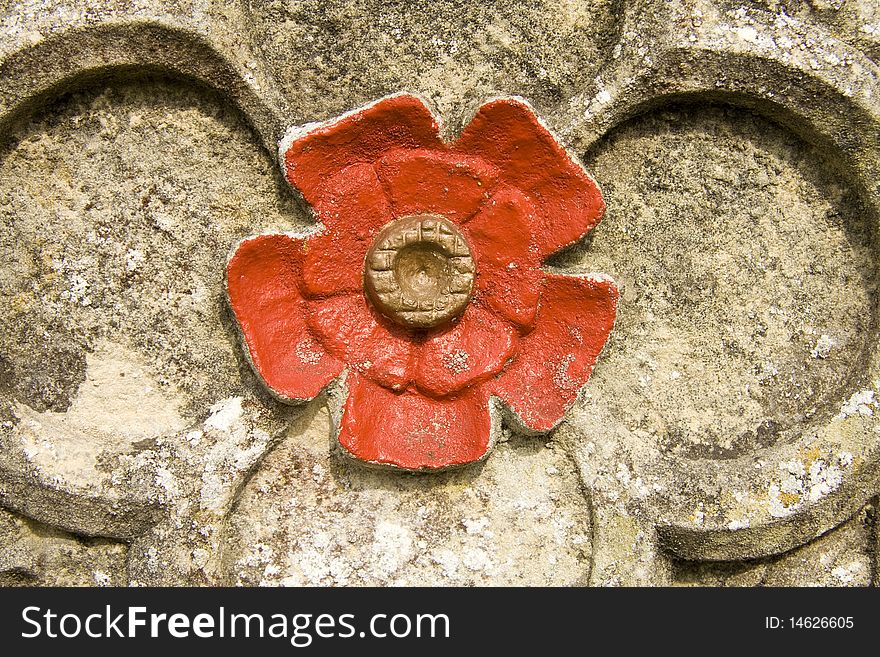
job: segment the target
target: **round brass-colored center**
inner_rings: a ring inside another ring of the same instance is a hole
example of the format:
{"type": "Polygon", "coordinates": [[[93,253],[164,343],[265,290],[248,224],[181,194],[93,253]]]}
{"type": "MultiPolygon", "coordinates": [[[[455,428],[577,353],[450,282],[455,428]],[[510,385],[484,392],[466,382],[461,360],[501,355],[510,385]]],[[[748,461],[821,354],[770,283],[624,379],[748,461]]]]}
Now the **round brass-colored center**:
{"type": "Polygon", "coordinates": [[[419,215],[399,218],[392,221],[380,231],[366,256],[364,278],[366,295],[381,314],[408,328],[425,329],[442,325],[460,315],[470,299],[474,280],[475,268],[469,245],[455,224],[438,215],[419,215]]]}

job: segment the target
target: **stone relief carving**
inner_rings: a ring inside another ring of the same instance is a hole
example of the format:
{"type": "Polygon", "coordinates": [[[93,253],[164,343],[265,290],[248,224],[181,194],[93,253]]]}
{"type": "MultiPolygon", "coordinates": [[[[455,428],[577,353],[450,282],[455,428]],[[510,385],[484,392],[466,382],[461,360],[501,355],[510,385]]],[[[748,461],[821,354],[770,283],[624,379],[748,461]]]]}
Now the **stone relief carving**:
{"type": "Polygon", "coordinates": [[[251,237],[238,245],[227,266],[227,293],[254,368],[276,397],[293,402],[310,399],[336,379],[329,396],[335,434],[345,452],[366,462],[412,470],[436,470],[482,460],[498,438],[501,403],[517,426],[534,434],[555,428],[587,380],[613,324],[619,291],[606,275],[564,276],[540,272],[540,260],[581,238],[601,217],[605,207],[594,180],[558,145],[524,101],[503,98],[483,105],[458,139],[448,145],[439,139],[438,123],[420,98],[397,94],[325,125],[289,130],[279,147],[287,178],[309,202],[322,229],[303,237],[280,234],[251,237]]]}
{"type": "Polygon", "coordinates": [[[0,84],[2,256],[0,371],[0,573],[3,583],[301,584],[651,584],[684,583],[866,585],[876,578],[878,468],[876,290],[878,127],[875,9],[871,3],[632,2],[503,7],[490,18],[478,4],[462,9],[440,2],[420,14],[373,3],[354,12],[346,2],[206,4],[22,4],[3,9],[0,84]],[[568,151],[578,154],[603,190],[608,213],[590,236],[547,262],[548,275],[606,271],[620,286],[617,322],[588,384],[549,437],[529,437],[518,422],[499,423],[496,450],[482,463],[427,477],[369,469],[338,457],[333,434],[341,397],[331,392],[299,407],[281,403],[266,391],[244,356],[223,290],[223,267],[231,246],[254,235],[305,234],[312,219],[287,189],[272,159],[288,125],[328,120],[401,89],[425,96],[448,121],[447,142],[489,97],[525,96],[568,151]]]}

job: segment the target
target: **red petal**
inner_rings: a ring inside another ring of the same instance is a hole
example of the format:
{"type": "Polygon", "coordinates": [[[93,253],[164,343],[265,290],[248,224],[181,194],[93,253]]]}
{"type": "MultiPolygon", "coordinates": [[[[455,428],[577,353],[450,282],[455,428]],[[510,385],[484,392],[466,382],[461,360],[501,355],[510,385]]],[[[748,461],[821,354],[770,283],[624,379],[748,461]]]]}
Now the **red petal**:
{"type": "Polygon", "coordinates": [[[304,315],[304,304],[296,284],[299,274],[302,242],[285,235],[262,235],[243,241],[227,264],[227,287],[230,305],[239,324],[250,359],[256,372],[276,395],[289,401],[310,399],[342,371],[342,364],[314,341],[306,326],[304,315]]]}
{"type": "Polygon", "coordinates": [[[333,121],[313,128],[293,141],[284,153],[285,173],[290,183],[297,188],[310,203],[315,204],[325,188],[327,178],[356,163],[373,163],[390,150],[401,148],[429,148],[442,146],[437,122],[421,100],[413,96],[400,95],[384,99],[333,121]]]}
{"type": "Polygon", "coordinates": [[[345,292],[355,292],[363,289],[363,272],[366,253],[379,229],[393,219],[385,193],[376,175],[374,167],[369,164],[359,164],[346,168],[328,181],[325,192],[314,206],[316,217],[326,225],[326,232],[315,236],[309,240],[303,264],[303,277],[306,294],[310,296],[325,296],[345,292]]]}
{"type": "Polygon", "coordinates": [[[385,155],[377,165],[378,176],[386,190],[396,217],[424,213],[436,213],[459,223],[467,220],[485,203],[498,177],[498,170],[483,160],[458,153],[436,150],[396,150],[385,155]]]}
{"type": "Polygon", "coordinates": [[[343,230],[355,232],[373,231],[382,226],[393,218],[390,205],[372,164],[355,164],[341,171],[325,181],[323,194],[313,203],[316,218],[332,230],[343,230]]]}
{"type": "Polygon", "coordinates": [[[488,307],[506,319],[526,330],[532,326],[538,303],[543,272],[539,269],[540,263],[538,256],[530,247],[529,219],[533,214],[533,206],[524,195],[511,188],[505,188],[493,197],[482,211],[462,228],[473,250],[477,272],[475,284],[476,296],[488,307]]]}
{"type": "Polygon", "coordinates": [[[348,378],[349,393],[340,426],[339,443],[354,456],[365,461],[388,464],[409,469],[434,469],[476,461],[485,455],[489,447],[490,423],[488,395],[482,387],[478,387],[457,398],[438,401],[424,396],[413,390],[397,393],[376,385],[353,373],[348,378]]]}
{"type": "Polygon", "coordinates": [[[580,389],[587,381],[614,322],[619,291],[610,280],[551,275],[546,278],[535,330],[521,340],[520,354],[493,385],[493,389],[521,419],[527,428],[537,431],[547,431],[555,426],[574,401],[580,389]]]}
{"type": "Polygon", "coordinates": [[[525,103],[512,99],[501,99],[483,105],[452,148],[487,159],[501,170],[502,181],[522,190],[532,198],[539,210],[531,227],[531,234],[541,257],[545,257],[580,238],[600,221],[605,207],[601,194],[594,180],[577,164],[540,123],[532,110],[525,103]]]}
{"type": "Polygon", "coordinates": [[[423,346],[416,374],[417,385],[424,392],[433,396],[446,396],[475,383],[490,378],[501,370],[514,353],[517,345],[517,333],[514,328],[477,304],[471,302],[458,323],[451,328],[427,340],[423,346]]]}
{"type": "Polygon", "coordinates": [[[328,296],[340,293],[354,293],[363,289],[363,274],[366,252],[372,241],[371,236],[362,236],[354,232],[330,232],[310,237],[306,245],[306,250],[303,260],[303,275],[304,291],[307,297],[317,297],[328,296]]]}
{"type": "Polygon", "coordinates": [[[406,332],[378,317],[368,305],[362,293],[357,293],[308,302],[309,311],[308,320],[310,326],[327,350],[348,365],[381,385],[400,390],[412,381],[412,362],[414,358],[414,348],[406,332]]]}

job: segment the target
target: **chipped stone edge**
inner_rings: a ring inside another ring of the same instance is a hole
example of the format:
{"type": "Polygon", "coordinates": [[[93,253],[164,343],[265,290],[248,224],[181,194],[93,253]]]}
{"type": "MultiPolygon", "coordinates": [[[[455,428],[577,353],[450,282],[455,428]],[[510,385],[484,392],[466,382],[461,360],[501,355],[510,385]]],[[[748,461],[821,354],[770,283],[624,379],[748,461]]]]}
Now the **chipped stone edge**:
{"type": "Polygon", "coordinates": [[[23,473],[12,470],[5,465],[0,465],[0,506],[22,514],[45,524],[63,529],[80,536],[102,537],[128,541],[141,535],[160,522],[163,510],[160,504],[147,502],[136,496],[117,498],[99,495],[85,491],[71,491],[51,486],[23,473]]]}

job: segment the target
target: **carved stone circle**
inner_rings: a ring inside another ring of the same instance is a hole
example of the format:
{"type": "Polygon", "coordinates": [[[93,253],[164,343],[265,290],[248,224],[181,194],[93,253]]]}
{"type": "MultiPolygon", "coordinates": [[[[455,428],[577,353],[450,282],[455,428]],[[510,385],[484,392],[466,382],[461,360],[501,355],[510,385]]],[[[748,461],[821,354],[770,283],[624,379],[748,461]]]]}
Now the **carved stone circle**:
{"type": "Polygon", "coordinates": [[[475,267],[468,243],[456,225],[444,218],[436,215],[418,215],[395,219],[381,230],[367,254],[365,262],[364,281],[366,294],[378,311],[390,319],[408,328],[425,329],[436,327],[453,320],[463,312],[471,296],[474,281],[475,267]]]}

